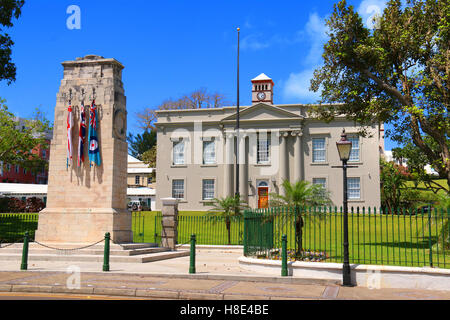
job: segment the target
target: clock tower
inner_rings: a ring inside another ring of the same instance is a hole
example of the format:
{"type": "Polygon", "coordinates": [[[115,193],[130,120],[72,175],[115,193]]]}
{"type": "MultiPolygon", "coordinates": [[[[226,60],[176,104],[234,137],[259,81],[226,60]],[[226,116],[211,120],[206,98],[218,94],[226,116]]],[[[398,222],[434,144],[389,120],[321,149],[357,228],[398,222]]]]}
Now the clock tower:
{"type": "Polygon", "coordinates": [[[273,90],[274,82],[268,76],[263,73],[251,80],[252,84],[252,104],[263,102],[264,103],[273,104],[273,90]]]}

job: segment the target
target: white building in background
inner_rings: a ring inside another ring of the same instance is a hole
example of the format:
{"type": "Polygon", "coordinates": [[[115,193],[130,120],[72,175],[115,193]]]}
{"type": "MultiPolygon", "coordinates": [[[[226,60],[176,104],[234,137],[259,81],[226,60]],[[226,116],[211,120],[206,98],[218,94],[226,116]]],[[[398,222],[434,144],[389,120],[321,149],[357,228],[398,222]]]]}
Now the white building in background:
{"type": "MultiPolygon", "coordinates": [[[[151,181],[146,178],[153,173],[154,168],[149,168],[142,162],[130,156],[128,158],[128,176],[129,181],[136,179],[135,176],[141,177],[142,184],[130,185],[127,189],[127,200],[132,201],[136,200],[144,202],[151,210],[155,210],[156,196],[156,190],[151,182],[151,181]]],[[[24,200],[34,197],[42,199],[46,204],[47,196],[47,184],[30,184],[8,183],[0,183],[0,197],[12,197],[24,200]]]]}
{"type": "MultiPolygon", "coordinates": [[[[407,168],[408,166],[407,164],[408,160],[406,159],[402,159],[402,163],[399,162],[394,159],[393,154],[391,150],[385,150],[384,153],[385,159],[386,161],[391,162],[391,161],[399,165],[401,165],[407,168]]],[[[438,175],[438,174],[429,164],[424,167],[426,173],[432,175],[438,175]]]]}

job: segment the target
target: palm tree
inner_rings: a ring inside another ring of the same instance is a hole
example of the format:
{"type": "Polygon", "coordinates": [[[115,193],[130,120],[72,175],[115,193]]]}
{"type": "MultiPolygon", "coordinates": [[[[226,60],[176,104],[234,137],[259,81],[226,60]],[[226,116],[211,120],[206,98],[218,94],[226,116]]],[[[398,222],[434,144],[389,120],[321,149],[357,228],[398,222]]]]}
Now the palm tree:
{"type": "MultiPolygon", "coordinates": [[[[300,180],[294,183],[287,180],[283,180],[282,187],[285,193],[282,195],[272,192],[271,197],[270,206],[277,207],[287,207],[295,209],[295,235],[297,246],[297,255],[302,255],[302,229],[304,225],[304,220],[301,214],[301,208],[309,206],[320,206],[331,205],[330,194],[322,185],[316,184],[311,184],[306,181],[300,180]]],[[[320,219],[320,211],[318,214],[320,219]]]]}
{"type": "Polygon", "coordinates": [[[223,198],[213,198],[212,203],[213,208],[209,209],[207,215],[218,215],[224,217],[226,225],[228,236],[228,244],[231,245],[231,217],[235,217],[242,216],[242,211],[249,207],[248,206],[245,201],[241,200],[239,195],[230,196],[223,198]]]}

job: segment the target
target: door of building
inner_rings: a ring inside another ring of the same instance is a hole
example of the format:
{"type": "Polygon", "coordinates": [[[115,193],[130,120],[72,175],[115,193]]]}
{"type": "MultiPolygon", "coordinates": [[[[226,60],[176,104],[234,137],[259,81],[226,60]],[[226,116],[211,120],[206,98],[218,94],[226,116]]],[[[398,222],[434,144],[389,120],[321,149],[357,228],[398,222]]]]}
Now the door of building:
{"type": "Polygon", "coordinates": [[[263,181],[258,184],[258,208],[268,208],[269,204],[268,202],[269,198],[269,188],[267,182],[263,181]]]}

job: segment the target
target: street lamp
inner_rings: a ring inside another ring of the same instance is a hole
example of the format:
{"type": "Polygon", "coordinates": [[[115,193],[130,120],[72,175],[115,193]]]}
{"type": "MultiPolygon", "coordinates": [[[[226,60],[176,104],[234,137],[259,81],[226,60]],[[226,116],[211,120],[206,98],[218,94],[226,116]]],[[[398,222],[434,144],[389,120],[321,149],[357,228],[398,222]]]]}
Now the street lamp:
{"type": "Polygon", "coordinates": [[[349,260],[349,252],[348,229],[348,205],[347,182],[347,167],[348,169],[347,161],[349,160],[352,147],[352,141],[347,140],[347,136],[344,129],[341,135],[341,140],[336,143],[340,159],[342,161],[343,175],[343,194],[344,216],[344,250],[343,273],[343,286],[352,286],[351,280],[351,276],[349,260]]]}

